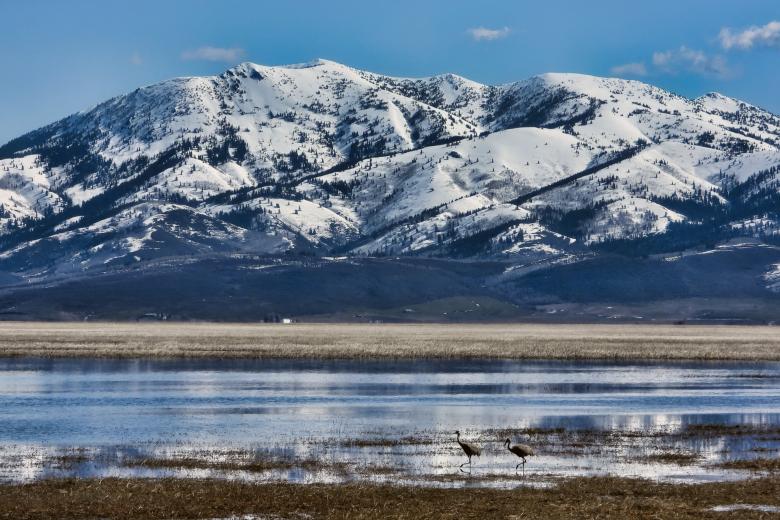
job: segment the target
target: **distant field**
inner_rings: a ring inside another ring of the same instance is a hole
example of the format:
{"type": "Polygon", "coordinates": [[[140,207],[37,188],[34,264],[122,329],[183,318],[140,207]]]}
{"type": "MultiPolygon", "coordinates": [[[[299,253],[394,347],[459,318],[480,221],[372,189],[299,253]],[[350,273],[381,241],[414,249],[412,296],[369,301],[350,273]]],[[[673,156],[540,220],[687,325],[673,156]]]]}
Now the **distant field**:
{"type": "Polygon", "coordinates": [[[585,325],[512,325],[302,324],[282,325],[148,323],[58,323],[0,322],[0,357],[128,357],[321,358],[383,359],[394,358],[489,358],[534,359],[760,360],[780,360],[780,328],[751,326],[585,325]]]}

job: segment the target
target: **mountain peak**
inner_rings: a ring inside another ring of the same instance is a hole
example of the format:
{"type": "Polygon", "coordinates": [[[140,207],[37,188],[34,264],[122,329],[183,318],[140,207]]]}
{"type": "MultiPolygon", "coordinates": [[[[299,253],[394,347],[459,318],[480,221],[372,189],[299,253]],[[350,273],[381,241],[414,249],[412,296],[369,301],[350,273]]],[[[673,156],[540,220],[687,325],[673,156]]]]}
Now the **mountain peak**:
{"type": "Polygon", "coordinates": [[[274,65],[265,65],[256,63],[249,61],[245,61],[226,70],[223,74],[238,73],[250,73],[253,71],[261,73],[271,70],[296,70],[311,69],[320,67],[324,67],[336,69],[347,69],[351,70],[351,68],[335,61],[319,58],[305,62],[288,64],[274,65]]]}
{"type": "Polygon", "coordinates": [[[340,63],[334,61],[321,58],[316,58],[306,62],[283,65],[279,66],[279,68],[292,69],[302,69],[318,67],[327,66],[348,67],[340,63]]]}
{"type": "Polygon", "coordinates": [[[220,75],[168,81],[118,97],[0,147],[0,267],[26,275],[54,264],[70,271],[164,256],[244,251],[267,255],[294,248],[313,254],[402,255],[462,253],[520,263],[569,258],[590,244],[659,234],[686,220],[689,207],[714,207],[729,194],[719,191],[723,178],[742,180],[779,163],[780,120],[714,93],[693,101],[641,82],[576,74],[552,73],[490,88],[452,73],[409,80],[363,71],[321,58],[301,64],[266,66],[245,61],[220,75]],[[738,128],[729,110],[743,106],[738,128]]]}
{"type": "Polygon", "coordinates": [[[708,110],[729,113],[734,113],[739,111],[741,107],[745,105],[743,102],[716,92],[710,92],[694,100],[708,110]]]}

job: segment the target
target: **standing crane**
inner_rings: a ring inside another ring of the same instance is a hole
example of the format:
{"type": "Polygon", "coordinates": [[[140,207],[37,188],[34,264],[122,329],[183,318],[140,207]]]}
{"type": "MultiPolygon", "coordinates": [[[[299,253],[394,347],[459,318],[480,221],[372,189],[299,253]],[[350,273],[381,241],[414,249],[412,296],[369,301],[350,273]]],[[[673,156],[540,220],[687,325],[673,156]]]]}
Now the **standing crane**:
{"type": "Polygon", "coordinates": [[[506,439],[504,445],[509,451],[522,459],[522,462],[517,464],[516,469],[522,465],[523,469],[523,476],[526,462],[526,457],[535,455],[534,450],[530,446],[522,444],[518,444],[514,446],[509,445],[511,444],[510,439],[506,439]]]}
{"type": "Polygon", "coordinates": [[[457,442],[460,446],[468,458],[468,462],[461,464],[460,468],[467,464],[471,467],[471,459],[473,455],[479,456],[481,455],[481,451],[479,447],[473,444],[468,443],[460,441],[460,431],[455,431],[457,442]]]}

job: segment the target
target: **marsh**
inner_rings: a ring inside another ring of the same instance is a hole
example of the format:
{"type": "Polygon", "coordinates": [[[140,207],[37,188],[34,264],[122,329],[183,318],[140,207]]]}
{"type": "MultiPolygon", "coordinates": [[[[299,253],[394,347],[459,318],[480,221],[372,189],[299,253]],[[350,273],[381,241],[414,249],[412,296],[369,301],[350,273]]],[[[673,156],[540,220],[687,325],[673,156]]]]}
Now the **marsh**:
{"type": "Polygon", "coordinates": [[[776,457],[780,446],[780,362],[641,361],[408,359],[404,360],[202,359],[62,359],[16,358],[0,360],[0,407],[4,423],[0,431],[0,479],[17,483],[48,477],[98,477],[113,476],[242,478],[246,480],[339,483],[360,480],[432,485],[513,487],[563,477],[611,475],[675,482],[734,480],[751,477],[750,461],[776,457]],[[527,465],[527,479],[519,482],[502,444],[507,437],[533,445],[539,453],[527,465]],[[454,471],[464,460],[452,433],[457,429],[484,449],[467,480],[454,471]]]}

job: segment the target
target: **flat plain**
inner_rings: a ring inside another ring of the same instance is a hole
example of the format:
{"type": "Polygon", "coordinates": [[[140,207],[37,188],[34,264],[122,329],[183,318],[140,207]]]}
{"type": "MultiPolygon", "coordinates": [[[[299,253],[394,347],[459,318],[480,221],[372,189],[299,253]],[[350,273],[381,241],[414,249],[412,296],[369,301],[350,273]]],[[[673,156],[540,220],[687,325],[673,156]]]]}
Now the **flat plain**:
{"type": "Polygon", "coordinates": [[[480,325],[458,324],[322,324],[316,323],[270,324],[193,323],[23,322],[1,322],[0,327],[0,357],[175,358],[384,359],[438,358],[443,359],[591,359],[614,360],[780,360],[780,329],[769,326],[629,325],[498,324],[480,325]]]}

